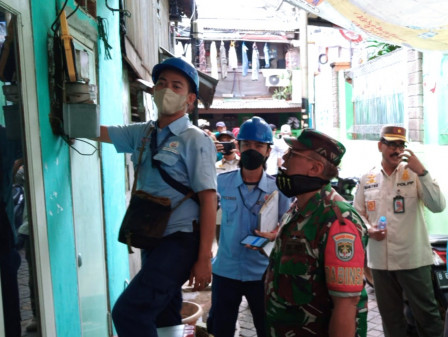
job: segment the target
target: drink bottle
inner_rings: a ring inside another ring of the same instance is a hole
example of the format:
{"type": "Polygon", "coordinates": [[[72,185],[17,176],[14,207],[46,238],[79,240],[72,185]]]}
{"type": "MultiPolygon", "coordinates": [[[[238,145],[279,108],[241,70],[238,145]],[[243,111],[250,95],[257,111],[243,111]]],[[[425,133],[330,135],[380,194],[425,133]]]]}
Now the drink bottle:
{"type": "Polygon", "coordinates": [[[386,229],[387,221],[386,222],[386,218],[385,216],[381,216],[378,222],[378,228],[379,230],[383,230],[386,229]]]}

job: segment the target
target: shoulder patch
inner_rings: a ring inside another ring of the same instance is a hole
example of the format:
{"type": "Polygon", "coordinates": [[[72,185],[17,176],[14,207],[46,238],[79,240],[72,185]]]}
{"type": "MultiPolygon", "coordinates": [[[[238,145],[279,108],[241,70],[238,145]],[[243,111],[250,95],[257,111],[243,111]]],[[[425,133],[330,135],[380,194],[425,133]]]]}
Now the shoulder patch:
{"type": "Polygon", "coordinates": [[[332,237],[335,243],[335,247],[336,251],[335,252],[338,259],[342,261],[349,261],[353,258],[353,254],[356,236],[354,234],[350,233],[338,233],[332,237]]]}

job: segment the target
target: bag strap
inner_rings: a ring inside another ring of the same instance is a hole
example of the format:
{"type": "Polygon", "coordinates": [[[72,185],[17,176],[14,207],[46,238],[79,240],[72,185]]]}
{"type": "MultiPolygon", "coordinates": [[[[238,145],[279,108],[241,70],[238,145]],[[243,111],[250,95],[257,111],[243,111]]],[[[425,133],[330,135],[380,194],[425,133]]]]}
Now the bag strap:
{"type": "Polygon", "coordinates": [[[151,139],[150,144],[151,148],[152,162],[159,171],[160,174],[164,181],[173,188],[182,194],[187,195],[191,193],[191,197],[195,202],[199,204],[199,199],[196,193],[190,188],[184,185],[173,178],[161,167],[161,161],[154,159],[154,155],[158,154],[157,143],[157,132],[151,133],[151,139]]]}
{"type": "Polygon", "coordinates": [[[166,171],[161,168],[160,161],[156,160],[155,161],[156,166],[158,169],[160,174],[166,183],[168,184],[179,192],[185,195],[191,194],[191,196],[190,196],[195,202],[199,204],[199,199],[197,194],[190,188],[182,184],[170,176],[166,171]]]}
{"type": "Polygon", "coordinates": [[[149,129],[144,138],[142,138],[141,147],[140,149],[138,161],[136,169],[134,171],[134,180],[131,195],[135,194],[136,189],[136,185],[141,162],[142,156],[146,143],[148,136],[153,132],[154,128],[154,127],[152,124],[149,129]]]}

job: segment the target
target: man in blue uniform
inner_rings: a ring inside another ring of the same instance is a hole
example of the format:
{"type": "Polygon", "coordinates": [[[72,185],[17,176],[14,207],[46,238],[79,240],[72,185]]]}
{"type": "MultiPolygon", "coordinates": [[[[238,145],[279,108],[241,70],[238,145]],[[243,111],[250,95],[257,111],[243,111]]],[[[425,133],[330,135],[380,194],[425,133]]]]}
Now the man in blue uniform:
{"type": "Polygon", "coordinates": [[[216,175],[215,164],[216,152],[214,144],[204,132],[190,123],[187,113],[197,98],[199,83],[198,74],[194,67],[179,58],[171,58],[155,66],[152,73],[154,84],[154,100],[158,110],[158,121],[121,126],[101,127],[100,141],[113,143],[117,151],[132,153],[134,165],[137,164],[141,146],[144,146],[137,182],[137,190],[142,190],[154,196],[170,198],[173,210],[163,237],[157,247],[143,251],[142,268],[116,302],[112,315],[119,337],[152,337],[157,336],[156,328],[181,324],[180,312],[182,303],[181,287],[189,279],[194,285],[194,290],[201,290],[211,282],[211,252],[216,220],[216,175]],[[154,161],[159,161],[161,168],[176,181],[193,190],[197,195],[198,202],[190,198],[183,201],[185,195],[169,185],[162,177],[154,161]]]}
{"type": "Polygon", "coordinates": [[[14,208],[12,196],[12,192],[13,176],[12,172],[14,161],[22,156],[21,146],[20,142],[7,139],[6,132],[6,128],[0,125],[0,279],[3,303],[5,331],[5,336],[17,337],[21,336],[19,291],[17,279],[17,273],[20,266],[21,260],[20,256],[16,248],[17,238],[17,231],[14,222],[14,208]]]}
{"type": "MultiPolygon", "coordinates": [[[[255,234],[258,227],[258,213],[266,200],[277,188],[274,178],[265,173],[265,164],[270,152],[270,146],[273,140],[271,128],[261,117],[254,117],[242,124],[237,138],[241,154],[240,169],[234,171],[223,173],[218,176],[218,191],[221,197],[222,217],[219,247],[218,252],[213,264],[212,305],[207,323],[208,329],[215,337],[233,337],[240,304],[244,295],[247,300],[251,310],[258,337],[266,336],[265,329],[265,312],[263,300],[264,292],[262,277],[268,264],[268,257],[259,250],[251,249],[240,243],[246,236],[255,234]]],[[[291,200],[279,193],[278,206],[278,221],[288,208],[291,200]]]]}

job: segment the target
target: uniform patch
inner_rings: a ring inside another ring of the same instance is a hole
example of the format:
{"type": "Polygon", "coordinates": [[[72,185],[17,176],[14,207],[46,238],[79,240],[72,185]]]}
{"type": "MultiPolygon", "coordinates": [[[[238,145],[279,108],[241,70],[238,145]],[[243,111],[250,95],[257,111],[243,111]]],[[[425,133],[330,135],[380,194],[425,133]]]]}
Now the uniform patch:
{"type": "Polygon", "coordinates": [[[161,150],[170,152],[175,154],[178,155],[179,153],[176,147],[165,147],[167,146],[163,147],[162,148],[161,150]]]}
{"type": "Polygon", "coordinates": [[[402,176],[402,180],[404,181],[409,180],[409,173],[407,169],[405,169],[402,176]]]}
{"type": "Polygon", "coordinates": [[[333,236],[333,240],[335,241],[336,255],[339,260],[344,261],[344,262],[349,261],[353,258],[354,254],[354,245],[356,236],[354,234],[348,233],[340,233],[333,236]]]}
{"type": "Polygon", "coordinates": [[[371,211],[375,211],[376,207],[376,202],[373,200],[369,201],[367,201],[367,210],[373,212],[371,211]]]}
{"type": "Polygon", "coordinates": [[[169,148],[174,149],[178,147],[179,145],[179,141],[173,141],[169,143],[169,148]]]}
{"type": "Polygon", "coordinates": [[[370,174],[367,176],[367,180],[366,184],[372,184],[376,183],[376,178],[375,180],[376,176],[374,174],[370,174]]]}

